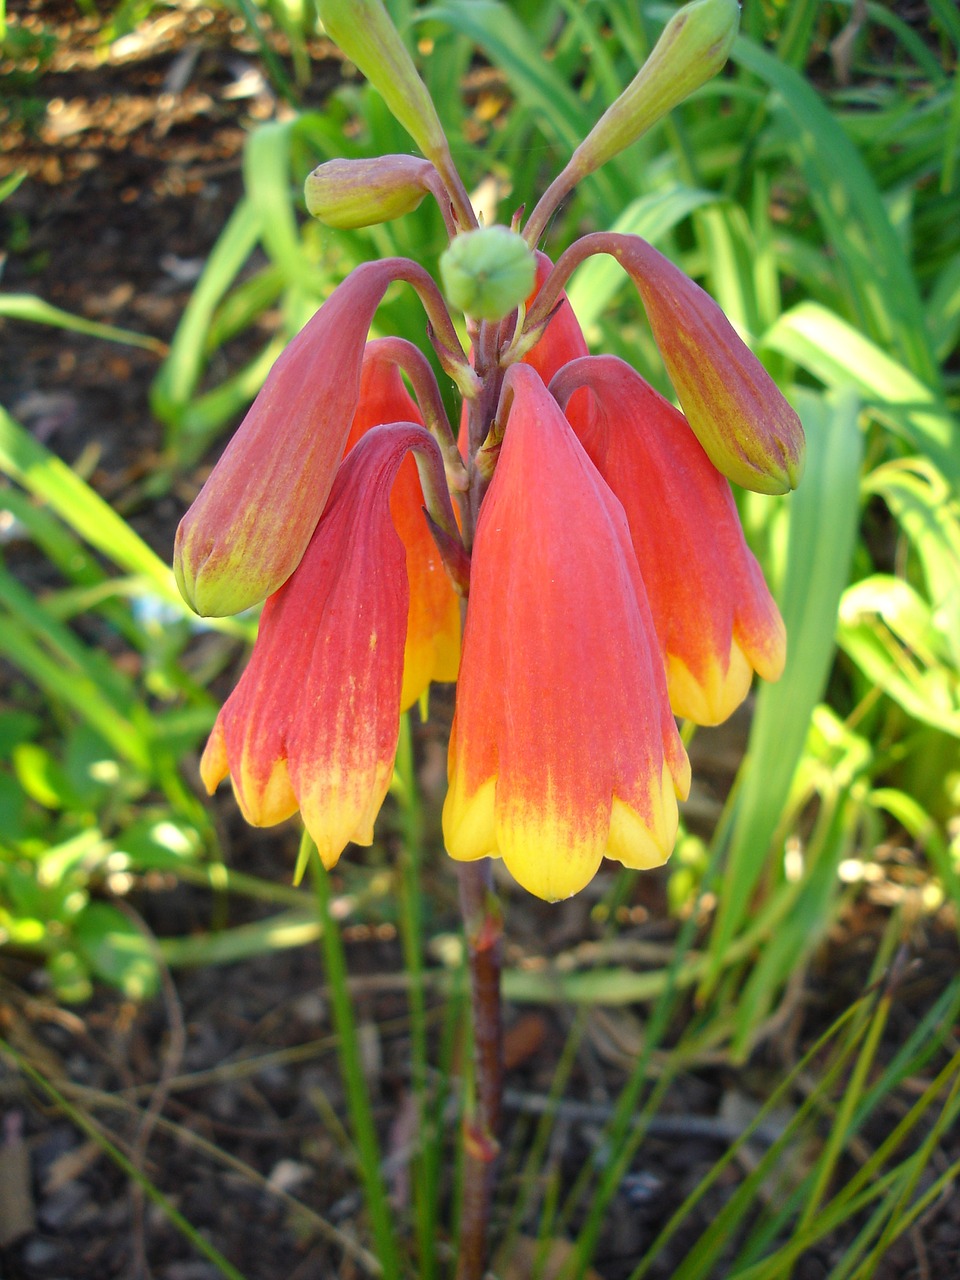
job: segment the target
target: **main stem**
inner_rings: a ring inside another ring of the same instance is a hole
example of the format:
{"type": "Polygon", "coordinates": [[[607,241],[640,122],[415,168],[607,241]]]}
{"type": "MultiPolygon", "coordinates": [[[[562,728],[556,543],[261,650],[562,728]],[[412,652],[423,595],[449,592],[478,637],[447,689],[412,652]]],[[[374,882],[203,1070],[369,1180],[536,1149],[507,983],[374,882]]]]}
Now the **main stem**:
{"type": "Polygon", "coordinates": [[[502,917],[492,883],[490,859],[458,864],[460,902],[467,941],[473,1035],[475,1082],[473,1105],[463,1122],[464,1166],[459,1251],[456,1280],[482,1280],[486,1268],[490,1214],[497,1154],[503,1084],[503,1028],[501,1010],[502,917]]]}
{"type": "MultiPolygon", "coordinates": [[[[463,1120],[463,1190],[456,1280],[482,1280],[487,1264],[489,1227],[499,1142],[503,1081],[503,1029],[501,1004],[502,914],[493,886],[490,858],[457,864],[460,904],[464,925],[469,973],[474,1054],[474,1087],[472,1103],[463,1120]]],[[[498,326],[482,323],[474,339],[475,368],[480,384],[479,394],[468,402],[468,464],[472,478],[468,491],[459,494],[463,543],[471,548],[483,492],[488,482],[472,464],[494,418],[504,373],[499,363],[498,326]]]]}

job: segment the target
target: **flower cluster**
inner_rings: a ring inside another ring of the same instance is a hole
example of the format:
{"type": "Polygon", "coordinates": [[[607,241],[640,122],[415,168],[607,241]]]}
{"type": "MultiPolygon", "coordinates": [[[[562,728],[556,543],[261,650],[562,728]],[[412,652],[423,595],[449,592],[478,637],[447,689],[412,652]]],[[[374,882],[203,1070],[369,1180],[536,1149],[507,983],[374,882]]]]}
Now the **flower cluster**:
{"type": "Polygon", "coordinates": [[[351,273],[286,349],[178,531],[175,573],[185,597],[200,614],[229,614],[265,600],[253,657],[217,719],[200,767],[209,791],[229,774],[242,812],[255,825],[276,823],[299,811],[328,868],[349,842],[368,843],[392,776],[401,714],[436,680],[458,683],[443,826],[447,850],[460,861],[500,856],[519,883],[547,900],[567,897],[587,884],[605,856],[639,869],[661,864],[671,852],[691,773],[674,716],[715,725],[744,700],[754,673],[776,680],[785,658],[784,626],[740,528],[729,480],[766,493],[785,492],[799,481],[803,442],[798,418],[712,299],[651,246],[633,235],[587,235],[552,264],[536,247],[550,214],[569,189],[677,101],[721,66],[736,26],[736,0],[697,0],[673,22],[635,82],[593,130],[521,229],[479,228],[430,103],[378,0],[354,4],[347,24],[334,0],[321,6],[328,29],[379,89],[425,155],[323,165],[307,181],[308,208],[336,227],[399,217],[430,193],[440,201],[453,243],[441,271],[448,300],[466,310],[471,350],[464,352],[441,292],[421,266],[399,258],[366,264],[351,273]],[[563,288],[575,266],[596,251],[614,255],[636,286],[682,413],[617,357],[590,354],[563,288]],[[411,283],[423,301],[435,354],[464,397],[458,441],[453,437],[430,364],[405,338],[367,339],[376,308],[393,280],[411,283]]]}

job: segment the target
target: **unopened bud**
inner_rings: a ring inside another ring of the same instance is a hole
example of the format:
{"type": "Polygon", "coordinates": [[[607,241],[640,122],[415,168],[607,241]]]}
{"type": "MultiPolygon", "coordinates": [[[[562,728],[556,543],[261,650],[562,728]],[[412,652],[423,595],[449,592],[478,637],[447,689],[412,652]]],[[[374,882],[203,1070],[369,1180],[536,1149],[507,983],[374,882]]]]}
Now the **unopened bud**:
{"type": "Polygon", "coordinates": [[[429,161],[409,155],[390,155],[369,159],[334,159],[318,167],[305,180],[305,196],[308,213],[327,225],[339,229],[352,229],[390,221],[417,208],[433,182],[440,183],[435,168],[429,161]]]}
{"type": "Polygon", "coordinates": [[[656,343],[687,420],[714,466],[732,481],[744,488],[767,494],[781,494],[797,487],[804,467],[804,433],[799,419],[762,365],[736,333],[716,302],[669,260],[637,236],[619,236],[617,256],[639,290],[656,343]]]}
{"type": "Polygon", "coordinates": [[[437,162],[447,155],[447,142],[431,98],[381,0],[318,0],[317,7],[326,32],[379,92],[393,115],[407,131],[428,158],[437,162]]]}
{"type": "Polygon", "coordinates": [[[448,301],[456,308],[476,319],[497,321],[510,314],[530,293],[534,283],[536,264],[534,255],[522,237],[502,226],[496,225],[459,235],[452,242],[440,259],[440,274],[448,301]]]}
{"type": "Polygon", "coordinates": [[[578,169],[577,180],[598,168],[638,139],[660,118],[719,72],[727,60],[739,27],[739,5],[736,0],[693,0],[674,14],[650,55],[632,82],[602,117],[576,151],[569,165],[578,169]]]}

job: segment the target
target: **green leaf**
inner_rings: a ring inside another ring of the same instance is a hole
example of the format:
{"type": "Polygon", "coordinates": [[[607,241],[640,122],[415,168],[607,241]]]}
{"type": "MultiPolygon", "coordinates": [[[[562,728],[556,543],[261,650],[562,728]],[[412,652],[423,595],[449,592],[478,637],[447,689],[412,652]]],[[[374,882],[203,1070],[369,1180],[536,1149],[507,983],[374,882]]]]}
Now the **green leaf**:
{"type": "Polygon", "coordinates": [[[934,625],[930,606],[907,582],[889,575],[872,575],[848,589],[841,600],[838,642],[874,685],[885,692],[915,718],[951,734],[960,737],[960,674],[950,663],[945,637],[934,625]]]}
{"type": "Polygon", "coordinates": [[[941,399],[907,369],[845,321],[818,303],[807,301],[786,312],[763,337],[763,345],[783,353],[832,388],[854,388],[865,401],[875,408],[878,417],[917,451],[928,455],[952,485],[960,485],[960,429],[941,399]]]}
{"type": "Polygon", "coordinates": [[[137,332],[89,320],[60,309],[33,295],[23,294],[2,294],[0,298],[0,315],[12,319],[47,325],[118,343],[135,346],[165,355],[167,347],[163,341],[137,332]]]}
{"type": "Polygon", "coordinates": [[[83,913],[75,926],[74,937],[78,954],[88,965],[93,974],[117,986],[131,999],[139,1000],[151,997],[159,987],[159,972],[152,942],[118,908],[106,903],[91,903],[83,913]]]}
{"type": "Polygon", "coordinates": [[[741,35],[735,43],[731,59],[766,82],[774,92],[769,108],[781,124],[785,145],[805,175],[810,194],[856,308],[860,326],[878,342],[891,344],[915,377],[931,388],[939,388],[940,372],[928,338],[917,283],[879,191],[860,154],[814,88],[799,73],[741,35]]]}
{"type": "Polygon", "coordinates": [[[175,440],[180,416],[196,390],[203,371],[207,336],[215,309],[248,259],[259,239],[261,228],[259,213],[248,199],[242,199],[236,206],[208,258],[200,278],[175,333],[168,356],[151,387],[151,407],[156,416],[169,427],[175,440]]]}
{"type": "Polygon", "coordinates": [[[908,537],[920,560],[932,609],[931,620],[947,641],[955,668],[960,669],[960,500],[956,489],[951,489],[944,477],[928,459],[919,458],[888,463],[876,469],[867,479],[866,488],[882,498],[908,537]]]}
{"type": "Polygon", "coordinates": [[[859,518],[859,475],[862,453],[857,401],[850,392],[825,399],[803,390],[797,394],[796,405],[807,433],[807,466],[801,485],[791,497],[787,564],[780,605],[788,636],[787,668],[778,684],[760,684],[746,760],[741,770],[725,871],[717,892],[719,906],[709,945],[710,965],[703,988],[708,993],[719,978],[727,951],[748,915],[752,893],[763,871],[782,820],[795,771],[803,749],[814,708],[821,701],[834,653],[838,603],[848,578],[859,518]]]}
{"type": "Polygon", "coordinates": [[[170,569],[110,506],[65,463],[36,440],[0,406],[0,469],[37,497],[47,502],[68,525],[125,571],[145,576],[159,595],[189,613],[178,592],[170,569]]]}

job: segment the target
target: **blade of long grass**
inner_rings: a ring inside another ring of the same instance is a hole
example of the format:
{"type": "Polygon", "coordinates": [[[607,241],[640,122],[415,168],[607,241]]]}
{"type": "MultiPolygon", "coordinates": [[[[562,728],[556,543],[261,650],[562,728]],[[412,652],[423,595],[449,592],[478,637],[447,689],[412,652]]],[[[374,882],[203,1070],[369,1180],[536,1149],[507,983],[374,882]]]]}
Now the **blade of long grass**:
{"type": "Polygon", "coordinates": [[[0,653],[34,682],[50,697],[62,702],[100,734],[121,756],[149,776],[152,772],[152,758],[149,734],[116,706],[103,687],[103,670],[99,665],[91,672],[89,662],[71,661],[70,648],[62,643],[63,637],[58,634],[51,636],[52,627],[45,629],[49,647],[44,647],[13,612],[5,612],[0,629],[0,653]]]}
{"type": "MultiPolygon", "coordinates": [[[[870,1206],[886,1197],[896,1198],[905,1181],[911,1181],[915,1168],[916,1152],[898,1166],[885,1170],[875,1157],[867,1161],[852,1181],[842,1187],[803,1231],[796,1230],[767,1258],[736,1272],[736,1280],[778,1280],[803,1254],[870,1206]],[[859,1176],[868,1168],[870,1176],[859,1176]]],[[[953,1084],[936,1127],[937,1133],[955,1123],[960,1107],[957,1100],[960,1087],[960,1055],[956,1055],[909,1114],[911,1128],[935,1100],[947,1081],[953,1084]]],[[[909,1208],[900,1226],[903,1230],[923,1209],[931,1198],[927,1193],[909,1208]]],[[[934,1184],[942,1187],[944,1180],[942,1175],[934,1184]]],[[[905,1136],[901,1124],[897,1130],[899,1137],[905,1136]]],[[[865,1280],[874,1272],[868,1271],[860,1276],[865,1280]]],[[[686,1280],[685,1276],[673,1280],[686,1280]]]]}
{"type": "MultiPolygon", "coordinates": [[[[935,353],[939,359],[946,360],[960,339],[960,253],[956,253],[939,273],[927,300],[926,318],[928,330],[932,336],[935,353]]],[[[960,89],[956,98],[958,105],[958,122],[960,122],[960,89]]],[[[960,74],[955,81],[960,87],[960,74]]],[[[956,149],[960,152],[960,137],[956,149]]]]}
{"type": "Polygon", "coordinates": [[[918,452],[927,454],[953,485],[960,485],[960,429],[942,400],[903,366],[845,321],[816,302],[806,300],[785,313],[764,336],[764,345],[781,352],[832,388],[853,387],[885,423],[918,452]]]}
{"type": "Polygon", "coordinates": [[[438,1209],[440,1140],[436,1112],[429,1099],[427,1074],[428,1068],[426,1008],[424,993],[422,894],[420,866],[423,855],[423,816],[417,787],[409,713],[402,717],[395,769],[395,791],[401,816],[403,842],[401,856],[400,892],[402,927],[401,934],[406,971],[410,978],[411,1087],[415,1097],[419,1120],[419,1140],[413,1168],[415,1221],[418,1249],[418,1273],[422,1280],[431,1280],[436,1274],[436,1240],[438,1209]]]}
{"type": "MultiPolygon", "coordinates": [[[[901,1140],[910,1134],[946,1085],[952,1083],[939,1115],[920,1146],[900,1165],[903,1175],[899,1184],[895,1183],[857,1239],[845,1252],[844,1257],[831,1274],[830,1280],[845,1280],[853,1273],[862,1280],[874,1274],[878,1263],[895,1239],[906,1227],[910,1214],[904,1211],[920,1177],[931,1165],[933,1153],[944,1131],[952,1122],[956,1111],[958,1090],[960,1086],[960,1054],[944,1068],[936,1080],[927,1088],[889,1138],[901,1140]],[[861,1259],[874,1237],[878,1237],[869,1257],[861,1263],[861,1259]]],[[[862,1186],[869,1181],[860,1169],[857,1179],[862,1186]]],[[[878,1151],[874,1156],[878,1169],[883,1166],[878,1151]]],[[[845,1186],[842,1195],[852,1195],[851,1189],[845,1186]]],[[[884,1153],[889,1149],[886,1141],[883,1145],[884,1153]]]]}
{"type": "MultiPolygon", "coordinates": [[[[767,1117],[790,1096],[797,1082],[812,1065],[821,1063],[826,1050],[853,1021],[851,1032],[832,1060],[820,1068],[820,1092],[827,1092],[843,1071],[869,1024],[863,1015],[867,1002],[865,997],[848,1007],[822,1035],[772,1092],[738,1138],[698,1183],[660,1231],[628,1280],[643,1280],[670,1240],[674,1238],[695,1207],[723,1175],[749,1141],[762,1127],[767,1117]]],[[[682,1265],[688,1273],[684,1280],[708,1276],[715,1260],[729,1245],[730,1235],[772,1170],[809,1122],[817,1104],[817,1097],[811,1093],[796,1110],[784,1131],[768,1148],[761,1159],[688,1253],[682,1265]]]]}
{"type": "MultiPolygon", "coordinates": [[[[919,1076],[939,1051],[960,1007],[960,979],[954,981],[918,1024],[865,1095],[854,1121],[855,1128],[858,1132],[886,1099],[907,1080],[919,1076]]],[[[888,1162],[913,1131],[933,1099],[941,1092],[953,1069],[949,1064],[880,1145],[835,1192],[831,1211],[840,1216],[843,1207],[875,1182],[888,1162]]],[[[772,1243],[788,1237],[790,1221],[803,1207],[806,1185],[801,1185],[796,1193],[755,1229],[737,1258],[733,1269],[736,1273],[768,1253],[772,1243]]]]}
{"type": "Polygon", "coordinates": [[[261,125],[248,135],[244,150],[243,167],[246,196],[257,213],[264,245],[274,262],[284,274],[287,286],[309,293],[321,294],[327,282],[304,252],[294,210],[291,174],[291,136],[298,123],[295,119],[272,122],[261,125]]]}
{"type": "Polygon", "coordinates": [[[927,335],[917,283],[883,201],[862,158],[814,88],[794,70],[744,37],[737,39],[731,57],[737,64],[764,80],[775,93],[771,110],[782,119],[787,146],[803,171],[818,214],[848,284],[861,327],[876,340],[891,342],[913,374],[930,388],[939,389],[940,372],[927,335]]]}
{"type": "Polygon", "coordinates": [[[168,351],[167,344],[159,339],[124,328],[96,322],[61,309],[34,295],[24,294],[1,294],[0,299],[0,316],[12,319],[50,326],[114,342],[141,348],[163,355],[168,351]]]}
{"type": "Polygon", "coordinates": [[[310,849],[309,857],[313,876],[322,947],[333,1019],[338,1036],[338,1052],[360,1169],[378,1257],[386,1280],[401,1280],[400,1255],[388,1197],[381,1170],[380,1150],[364,1073],[358,1035],[348,989],[346,962],[339,926],[330,909],[331,899],[328,876],[308,835],[304,833],[302,844],[310,849]]]}
{"type": "Polygon", "coordinates": [[[135,1183],[178,1232],[228,1280],[244,1280],[243,1276],[179,1211],[171,1202],[123,1152],[108,1137],[96,1122],[68,1100],[53,1083],[4,1040],[0,1039],[0,1048],[11,1060],[19,1071],[32,1082],[69,1121],[82,1132],[121,1170],[135,1183]]]}
{"type": "Polygon", "coordinates": [[[174,335],[168,356],[151,387],[150,399],[153,412],[168,427],[169,443],[175,444],[181,415],[198,386],[204,366],[206,338],[214,311],[250,255],[260,236],[261,228],[259,213],[248,199],[242,199],[236,206],[210,254],[174,335]]]}
{"type": "MultiPolygon", "coordinates": [[[[0,406],[0,470],[46,504],[77,534],[124,571],[143,580],[153,594],[194,624],[198,621],[180,595],[170,568],[136,533],[125,520],[65,463],[36,440],[0,406]]],[[[204,619],[203,627],[250,639],[252,627],[248,621],[230,618],[204,619]]]]}
{"type": "Polygon", "coordinates": [[[920,560],[932,606],[934,623],[942,632],[956,665],[960,670],[960,497],[928,459],[920,458],[889,463],[876,469],[867,479],[867,490],[881,496],[908,537],[920,560]]]}
{"type": "Polygon", "coordinates": [[[163,599],[185,610],[171,571],[122,518],[60,459],[37,441],[0,406],[0,469],[37,497],[45,501],[69,526],[94,547],[127,572],[144,575],[163,599]]]}
{"type": "Polygon", "coordinates": [[[725,964],[728,951],[749,910],[751,898],[782,815],[814,706],[821,699],[834,651],[835,624],[840,594],[847,581],[859,515],[859,474],[862,451],[856,399],[850,393],[825,400],[805,392],[797,395],[797,406],[807,431],[808,459],[804,481],[790,500],[790,529],[786,573],[780,605],[788,636],[787,668],[780,682],[759,689],[723,881],[718,894],[719,907],[709,942],[709,968],[700,992],[711,991],[725,964]]]}

